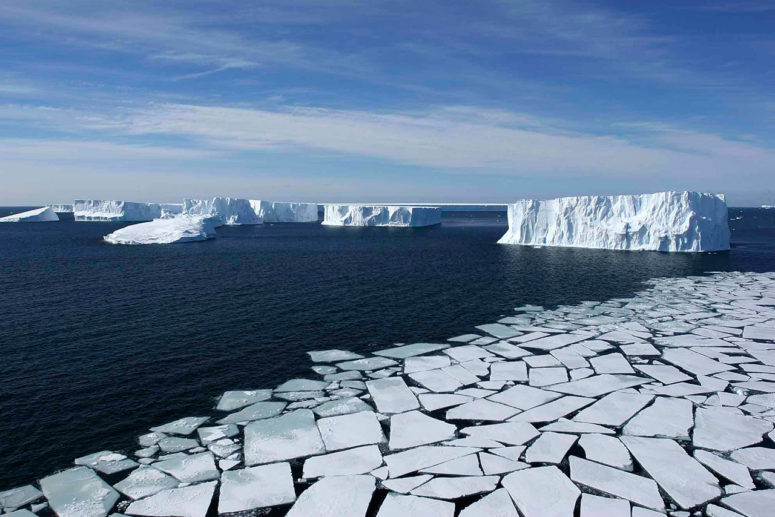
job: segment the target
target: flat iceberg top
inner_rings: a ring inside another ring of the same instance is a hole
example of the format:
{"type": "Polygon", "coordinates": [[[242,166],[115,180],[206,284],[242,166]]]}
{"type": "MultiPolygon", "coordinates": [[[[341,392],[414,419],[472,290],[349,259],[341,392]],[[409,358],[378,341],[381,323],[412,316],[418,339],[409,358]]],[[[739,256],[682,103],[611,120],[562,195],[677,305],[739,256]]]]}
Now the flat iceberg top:
{"type": "Polygon", "coordinates": [[[0,218],[0,222],[54,222],[59,221],[59,218],[49,206],[23,212],[0,218]]]}
{"type": "Polygon", "coordinates": [[[147,203],[116,200],[74,200],[73,205],[74,220],[79,221],[149,221],[162,217],[163,206],[166,210],[175,210],[172,204],[147,203]]]}
{"type": "Polygon", "coordinates": [[[54,212],[63,213],[73,213],[73,204],[52,204],[48,205],[54,212]]]}
{"type": "Polygon", "coordinates": [[[325,204],[324,209],[324,219],[322,224],[333,226],[373,226],[412,227],[431,226],[441,223],[441,209],[437,207],[405,206],[399,205],[370,205],[348,204],[325,204]]]}
{"type": "Polygon", "coordinates": [[[647,250],[671,252],[698,252],[728,250],[730,235],[727,218],[727,206],[723,195],[683,191],[636,195],[566,197],[549,200],[522,200],[510,205],[508,211],[509,229],[498,243],[543,246],[555,246],[631,250],[647,250]]]}
{"type": "Polygon", "coordinates": [[[197,216],[181,216],[165,219],[157,219],[149,222],[132,225],[118,230],[104,237],[105,241],[114,244],[126,244],[130,245],[147,244],[164,244],[201,241],[216,237],[215,222],[212,218],[197,216]]]}

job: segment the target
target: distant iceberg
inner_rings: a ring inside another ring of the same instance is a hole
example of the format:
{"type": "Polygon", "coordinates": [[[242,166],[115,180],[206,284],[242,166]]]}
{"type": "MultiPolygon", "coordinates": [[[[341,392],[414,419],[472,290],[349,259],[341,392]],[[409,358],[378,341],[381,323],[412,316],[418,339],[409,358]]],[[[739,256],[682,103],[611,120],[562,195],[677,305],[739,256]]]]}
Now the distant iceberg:
{"type": "Polygon", "coordinates": [[[145,244],[165,244],[201,241],[217,237],[215,229],[218,219],[209,217],[178,215],[180,216],[164,219],[158,219],[148,222],[128,226],[118,230],[104,237],[105,241],[114,244],[136,245],[145,244]]]}
{"type": "Polygon", "coordinates": [[[0,218],[0,222],[54,222],[59,221],[59,217],[57,215],[49,206],[14,214],[0,218]]]}
{"type": "Polygon", "coordinates": [[[71,204],[50,204],[52,205],[48,205],[54,212],[59,213],[73,213],[73,205],[71,204]]]}
{"type": "Polygon", "coordinates": [[[284,202],[274,202],[262,200],[251,200],[250,202],[254,210],[262,219],[264,223],[305,223],[318,221],[318,205],[314,203],[284,202]]]}
{"type": "Polygon", "coordinates": [[[441,209],[437,207],[403,206],[395,205],[368,205],[346,204],[325,204],[324,209],[324,219],[322,224],[333,226],[379,226],[402,227],[418,227],[435,225],[441,223],[441,209]]]}
{"type": "Polygon", "coordinates": [[[203,200],[185,198],[183,204],[182,213],[186,215],[192,215],[214,217],[220,220],[220,225],[253,225],[262,223],[262,219],[254,209],[250,200],[246,199],[223,197],[213,197],[215,198],[203,200]]]}
{"type": "Polygon", "coordinates": [[[173,205],[164,205],[157,203],[145,203],[114,200],[76,200],[73,204],[74,221],[106,221],[121,222],[126,221],[131,222],[150,221],[161,217],[162,213],[162,206],[175,206],[173,205]]]}
{"type": "Polygon", "coordinates": [[[508,206],[509,231],[498,241],[504,244],[575,247],[626,250],[649,250],[669,252],[699,252],[728,250],[730,237],[727,206],[723,195],[683,191],[638,195],[568,197],[549,200],[522,200],[508,206]]]}

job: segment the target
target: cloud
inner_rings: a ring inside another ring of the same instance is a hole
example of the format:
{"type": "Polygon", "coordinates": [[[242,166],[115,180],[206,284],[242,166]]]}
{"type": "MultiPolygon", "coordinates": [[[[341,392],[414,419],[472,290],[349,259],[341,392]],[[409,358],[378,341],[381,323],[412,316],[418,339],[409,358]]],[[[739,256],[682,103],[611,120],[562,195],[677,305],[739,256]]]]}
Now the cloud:
{"type": "Polygon", "coordinates": [[[106,128],[133,136],[163,135],[189,138],[204,148],[235,151],[278,151],[300,153],[310,150],[347,155],[367,156],[404,164],[443,169],[453,173],[478,169],[494,174],[517,175],[539,174],[549,178],[579,175],[614,176],[682,175],[687,178],[720,177],[736,173],[745,162],[747,174],[767,173],[775,169],[775,150],[746,141],[730,140],[717,135],[675,129],[667,125],[632,127],[628,137],[616,136],[617,131],[601,135],[568,130],[535,118],[507,112],[478,111],[471,107],[452,107],[423,112],[384,113],[361,111],[290,107],[274,111],[245,108],[167,104],[129,112],[122,117],[109,121],[106,128]]]}

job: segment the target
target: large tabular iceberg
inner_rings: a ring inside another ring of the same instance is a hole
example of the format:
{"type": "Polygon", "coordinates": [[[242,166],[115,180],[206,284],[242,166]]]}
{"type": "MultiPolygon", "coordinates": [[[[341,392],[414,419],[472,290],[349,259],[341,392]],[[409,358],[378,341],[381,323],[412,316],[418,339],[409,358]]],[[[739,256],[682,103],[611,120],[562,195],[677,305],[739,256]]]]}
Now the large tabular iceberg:
{"type": "Polygon", "coordinates": [[[54,222],[59,221],[59,218],[55,212],[49,207],[44,207],[27,211],[0,218],[0,222],[54,222]]]}
{"type": "Polygon", "coordinates": [[[314,203],[284,202],[274,202],[262,200],[251,200],[250,202],[254,210],[262,219],[264,223],[293,223],[318,222],[318,205],[314,203]]]}
{"type": "Polygon", "coordinates": [[[223,197],[216,197],[207,200],[189,199],[184,199],[183,208],[183,214],[215,217],[220,220],[220,225],[242,225],[261,224],[262,220],[258,213],[254,210],[251,200],[246,199],[223,197]]]}
{"type": "Polygon", "coordinates": [[[324,208],[324,219],[322,224],[334,226],[380,226],[403,227],[416,227],[436,225],[441,223],[441,209],[437,207],[403,206],[393,205],[374,205],[326,204],[324,208]]]}
{"type": "Polygon", "coordinates": [[[114,244],[127,244],[131,245],[146,244],[164,244],[201,241],[216,237],[215,229],[218,219],[209,217],[178,215],[180,216],[164,219],[158,219],[148,222],[128,226],[118,230],[104,237],[105,241],[114,244]]]}
{"type": "Polygon", "coordinates": [[[582,196],[545,200],[522,200],[508,206],[509,229],[498,243],[543,246],[555,246],[633,250],[649,250],[669,252],[696,252],[729,250],[730,233],[727,218],[727,206],[723,195],[692,192],[663,192],[654,194],[607,196],[582,196]]]}
{"type": "Polygon", "coordinates": [[[162,213],[162,206],[175,206],[173,205],[164,205],[157,203],[144,203],[114,200],[75,200],[73,204],[74,221],[111,221],[115,222],[128,221],[149,221],[161,217],[162,213]]]}

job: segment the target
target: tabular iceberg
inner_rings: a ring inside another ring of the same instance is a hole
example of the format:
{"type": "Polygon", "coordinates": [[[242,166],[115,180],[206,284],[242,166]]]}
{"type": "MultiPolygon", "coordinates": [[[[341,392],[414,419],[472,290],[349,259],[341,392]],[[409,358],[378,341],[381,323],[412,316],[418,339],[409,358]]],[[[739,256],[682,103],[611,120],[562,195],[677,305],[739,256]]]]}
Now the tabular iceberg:
{"type": "Polygon", "coordinates": [[[220,220],[220,225],[240,225],[261,224],[262,220],[258,213],[253,208],[251,200],[246,199],[223,197],[215,197],[210,200],[184,199],[182,211],[184,215],[194,215],[214,217],[220,220]]]}
{"type": "Polygon", "coordinates": [[[441,223],[441,209],[437,207],[403,206],[393,205],[352,205],[326,204],[324,208],[324,219],[322,224],[334,226],[379,226],[402,227],[416,227],[436,225],[441,223]]]}
{"type": "Polygon", "coordinates": [[[54,222],[59,221],[59,218],[53,210],[49,207],[44,207],[35,209],[15,214],[0,218],[0,222],[54,222]]]}
{"type": "Polygon", "coordinates": [[[262,200],[251,200],[250,202],[254,210],[262,219],[264,223],[293,223],[318,222],[318,205],[314,203],[284,202],[274,202],[262,200]]]}
{"type": "Polygon", "coordinates": [[[699,252],[729,250],[730,233],[727,218],[727,206],[723,195],[683,191],[638,195],[568,197],[549,200],[522,200],[508,206],[509,231],[497,242],[505,244],[598,248],[624,250],[650,250],[668,252],[699,252]]]}
{"type": "Polygon", "coordinates": [[[215,218],[200,216],[191,216],[181,215],[176,217],[164,219],[158,219],[148,222],[128,226],[118,230],[104,237],[105,241],[114,244],[126,244],[130,245],[149,244],[164,244],[201,241],[216,237],[215,227],[219,220],[215,218]]]}
{"type": "Polygon", "coordinates": [[[115,222],[126,221],[149,221],[161,217],[162,213],[162,205],[158,203],[145,203],[114,200],[75,200],[73,204],[74,221],[111,221],[115,222]]]}
{"type": "Polygon", "coordinates": [[[52,205],[48,205],[54,212],[61,213],[73,213],[73,205],[71,204],[50,204],[52,205]]]}

